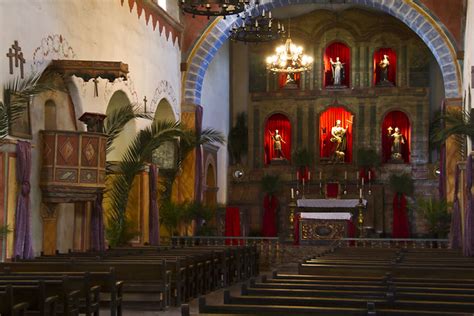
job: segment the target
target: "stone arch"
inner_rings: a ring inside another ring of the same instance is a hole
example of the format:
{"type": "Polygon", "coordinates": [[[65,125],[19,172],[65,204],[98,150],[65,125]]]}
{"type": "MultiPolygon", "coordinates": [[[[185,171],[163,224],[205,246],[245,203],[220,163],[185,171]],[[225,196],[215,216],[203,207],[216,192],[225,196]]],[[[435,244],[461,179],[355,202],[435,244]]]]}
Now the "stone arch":
{"type": "Polygon", "coordinates": [[[170,103],[166,98],[162,98],[159,102],[156,108],[154,116],[154,120],[159,121],[157,120],[164,121],[176,121],[176,116],[170,103]]]}
{"type": "MultiPolygon", "coordinates": [[[[431,51],[439,64],[444,82],[445,98],[458,98],[461,94],[461,75],[460,66],[457,61],[456,50],[449,36],[433,17],[420,6],[411,0],[389,0],[382,2],[374,0],[352,0],[353,4],[382,11],[395,17],[404,23],[421,38],[431,51]]],[[[202,86],[207,68],[219,49],[229,37],[230,29],[238,19],[238,15],[225,18],[220,18],[211,23],[188,57],[188,70],[183,79],[184,97],[185,102],[201,105],[202,86]]],[[[298,4],[311,4],[316,0],[271,0],[259,6],[259,10],[270,10],[274,8],[298,4]]],[[[258,11],[252,8],[253,13],[258,11]]]]}
{"type": "MultiPolygon", "coordinates": [[[[121,134],[114,140],[113,145],[113,150],[107,154],[107,161],[120,161],[123,154],[132,140],[137,130],[136,126],[136,122],[133,120],[126,124],[121,134]]],[[[116,90],[113,94],[108,103],[106,110],[106,115],[117,109],[130,104],[130,100],[125,92],[121,90],[116,90]]]]}

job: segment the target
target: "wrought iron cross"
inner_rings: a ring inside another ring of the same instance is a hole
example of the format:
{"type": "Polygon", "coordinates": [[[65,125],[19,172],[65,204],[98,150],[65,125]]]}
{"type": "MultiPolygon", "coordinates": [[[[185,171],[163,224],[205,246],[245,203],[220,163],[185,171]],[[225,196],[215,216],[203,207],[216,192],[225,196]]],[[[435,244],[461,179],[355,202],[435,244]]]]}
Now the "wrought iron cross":
{"type": "Polygon", "coordinates": [[[23,80],[24,76],[24,68],[23,66],[25,62],[26,62],[20,47],[17,40],[15,40],[13,45],[9,49],[7,54],[6,55],[9,59],[9,68],[10,74],[13,74],[13,61],[14,59],[15,68],[21,67],[20,68],[20,75],[23,80]]]}

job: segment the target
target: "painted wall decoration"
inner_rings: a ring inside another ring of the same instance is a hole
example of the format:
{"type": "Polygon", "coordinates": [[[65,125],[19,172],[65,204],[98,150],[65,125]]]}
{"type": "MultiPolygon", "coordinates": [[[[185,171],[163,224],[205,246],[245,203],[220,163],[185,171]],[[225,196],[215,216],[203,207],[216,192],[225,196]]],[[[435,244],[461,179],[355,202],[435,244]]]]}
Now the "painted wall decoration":
{"type": "Polygon", "coordinates": [[[150,104],[150,108],[152,112],[156,111],[158,104],[161,100],[161,99],[166,98],[175,110],[176,109],[178,108],[177,98],[174,90],[170,82],[166,80],[161,80],[155,90],[150,104]]]}
{"type": "Polygon", "coordinates": [[[53,59],[76,59],[77,57],[75,51],[64,36],[60,34],[52,34],[42,38],[40,45],[34,50],[33,55],[31,69],[34,73],[35,72],[39,71],[42,67],[46,67],[46,63],[53,59]]]}

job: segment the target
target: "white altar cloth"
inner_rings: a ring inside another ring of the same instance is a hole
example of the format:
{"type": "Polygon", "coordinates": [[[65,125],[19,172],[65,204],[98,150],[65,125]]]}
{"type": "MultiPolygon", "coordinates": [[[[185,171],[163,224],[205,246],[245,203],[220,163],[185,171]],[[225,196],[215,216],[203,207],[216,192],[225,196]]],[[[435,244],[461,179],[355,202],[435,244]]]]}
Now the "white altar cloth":
{"type": "Polygon", "coordinates": [[[347,212],[326,212],[328,213],[320,212],[303,212],[299,213],[302,219],[312,219],[333,220],[350,220],[351,218],[351,213],[347,212]]]}
{"type": "MultiPolygon", "coordinates": [[[[356,208],[359,203],[359,199],[297,199],[297,206],[300,207],[325,208],[356,208]]],[[[368,200],[363,199],[362,201],[365,207],[368,200]]]]}

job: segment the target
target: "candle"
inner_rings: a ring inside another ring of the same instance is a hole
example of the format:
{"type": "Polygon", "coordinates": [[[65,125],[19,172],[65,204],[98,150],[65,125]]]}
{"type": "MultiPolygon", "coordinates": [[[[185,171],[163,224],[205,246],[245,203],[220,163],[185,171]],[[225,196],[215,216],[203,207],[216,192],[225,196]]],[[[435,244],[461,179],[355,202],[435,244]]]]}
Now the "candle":
{"type": "Polygon", "coordinates": [[[305,178],[302,178],[302,183],[304,187],[305,184],[305,178]]]}
{"type": "Polygon", "coordinates": [[[362,178],[361,181],[362,186],[364,186],[364,182],[365,178],[362,178]]]}
{"type": "Polygon", "coordinates": [[[360,192],[359,197],[361,200],[362,198],[362,189],[359,189],[359,194],[360,192]]]}
{"type": "Polygon", "coordinates": [[[322,187],[322,183],[320,181],[319,186],[321,189],[322,187]]]}
{"type": "Polygon", "coordinates": [[[344,175],[344,179],[347,180],[347,171],[345,171],[344,175]]]}
{"type": "Polygon", "coordinates": [[[371,172],[369,169],[368,174],[368,179],[370,182],[371,178],[371,172]]]}
{"type": "Polygon", "coordinates": [[[294,199],[294,190],[295,189],[291,188],[291,199],[294,199]]]}
{"type": "Polygon", "coordinates": [[[322,171],[320,171],[319,174],[319,180],[323,179],[322,178],[322,171]]]}
{"type": "Polygon", "coordinates": [[[356,171],[356,176],[357,182],[359,179],[359,173],[360,172],[356,171]]]}
{"type": "Polygon", "coordinates": [[[308,182],[311,178],[311,173],[309,170],[308,175],[308,182]]]}

